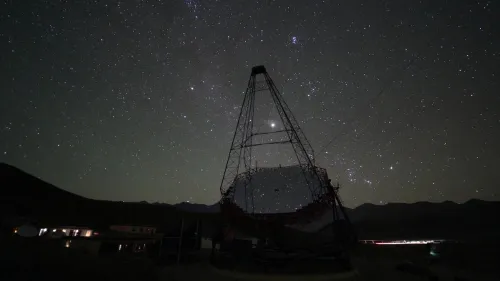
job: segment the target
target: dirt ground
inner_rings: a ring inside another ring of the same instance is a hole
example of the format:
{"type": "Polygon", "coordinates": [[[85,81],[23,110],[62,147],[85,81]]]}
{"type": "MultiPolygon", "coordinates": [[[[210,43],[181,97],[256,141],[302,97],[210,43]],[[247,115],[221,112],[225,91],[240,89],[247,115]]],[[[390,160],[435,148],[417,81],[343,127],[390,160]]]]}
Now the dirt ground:
{"type": "Polygon", "coordinates": [[[121,258],[123,259],[98,257],[93,255],[84,254],[62,247],[58,241],[39,241],[36,239],[27,239],[12,237],[0,237],[0,280],[49,280],[53,281],[64,280],[84,281],[91,280],[147,280],[149,281],[158,280],[158,273],[159,269],[152,261],[145,259],[121,258]]]}
{"type": "Polygon", "coordinates": [[[329,277],[323,276],[316,278],[305,276],[298,276],[292,280],[286,277],[270,277],[258,278],[244,277],[236,275],[228,275],[218,272],[212,268],[208,263],[204,264],[199,264],[184,266],[178,266],[164,269],[160,275],[163,276],[162,280],[181,281],[189,280],[212,281],[235,281],[239,280],[256,281],[272,280],[276,281],[281,280],[285,281],[302,280],[319,280],[326,281],[330,280],[359,281],[369,280],[372,281],[395,281],[406,280],[410,281],[425,280],[420,277],[416,277],[393,270],[389,270],[389,266],[382,267],[379,265],[375,266],[371,265],[370,266],[363,264],[362,267],[349,274],[329,277]]]}
{"type": "MultiPolygon", "coordinates": [[[[354,270],[347,274],[315,278],[308,276],[299,276],[291,278],[250,277],[239,275],[226,271],[218,271],[209,264],[207,256],[192,264],[176,266],[159,266],[149,259],[111,259],[78,254],[67,249],[33,241],[26,241],[18,239],[0,239],[0,280],[121,280],[138,280],[153,281],[157,280],[174,281],[236,281],[240,280],[255,281],[274,280],[299,281],[325,281],[330,280],[365,281],[428,280],[430,278],[396,270],[396,266],[404,261],[406,257],[411,257],[410,252],[405,252],[401,255],[388,251],[378,249],[374,251],[363,249],[353,254],[351,259],[354,270]]],[[[470,281],[500,281],[500,276],[493,271],[470,270],[465,268],[451,267],[443,264],[427,265],[427,268],[442,280],[454,280],[455,276],[470,281]]]]}
{"type": "MultiPolygon", "coordinates": [[[[160,280],[179,281],[195,280],[204,281],[264,281],[271,280],[275,281],[284,280],[290,281],[301,280],[306,280],[310,281],[317,280],[326,281],[330,280],[359,281],[425,281],[430,280],[428,277],[416,275],[396,270],[397,261],[388,261],[378,260],[380,261],[358,259],[354,258],[353,263],[356,270],[351,274],[338,276],[329,278],[325,277],[316,279],[304,276],[294,279],[273,277],[255,278],[240,276],[236,274],[225,274],[213,269],[208,263],[200,263],[196,264],[167,267],[162,269],[160,273],[160,280]]],[[[455,281],[454,277],[460,277],[460,280],[475,281],[496,281],[500,280],[494,276],[463,272],[461,273],[453,272],[445,268],[436,267],[431,269],[439,278],[435,280],[444,280],[455,281]]]]}
{"type": "MultiPolygon", "coordinates": [[[[397,254],[391,253],[391,251],[377,252],[363,250],[361,252],[354,253],[351,260],[354,268],[352,273],[329,278],[314,279],[303,276],[296,279],[301,281],[306,280],[311,281],[318,280],[373,281],[398,281],[402,280],[413,281],[425,281],[430,280],[428,276],[405,272],[397,269],[398,265],[405,261],[404,257],[397,254]]],[[[237,281],[241,280],[254,281],[258,281],[271,280],[275,281],[282,280],[293,281],[289,278],[274,278],[270,277],[256,278],[252,278],[247,276],[238,276],[238,274],[225,274],[215,269],[206,261],[194,264],[166,267],[162,268],[159,275],[161,280],[178,281],[190,280],[209,281],[237,281]]],[[[453,281],[457,280],[472,281],[498,281],[500,278],[493,273],[490,273],[478,271],[462,270],[444,265],[428,265],[424,259],[414,259],[416,264],[423,264],[433,274],[439,278],[437,280],[445,280],[453,281]],[[462,279],[454,279],[458,277],[462,279]]],[[[408,251],[405,249],[405,255],[410,257],[408,253],[415,250],[408,251]]]]}

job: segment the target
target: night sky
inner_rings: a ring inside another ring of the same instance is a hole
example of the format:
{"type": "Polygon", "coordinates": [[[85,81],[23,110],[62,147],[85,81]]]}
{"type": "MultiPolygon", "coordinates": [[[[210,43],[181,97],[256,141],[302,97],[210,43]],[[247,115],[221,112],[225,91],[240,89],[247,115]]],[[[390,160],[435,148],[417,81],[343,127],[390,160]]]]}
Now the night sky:
{"type": "MultiPolygon", "coordinates": [[[[327,169],[331,179],[342,184],[341,195],[347,206],[352,207],[368,202],[374,203],[454,200],[460,202],[473,198],[500,200],[499,182],[500,130],[500,7],[498,1],[359,1],[238,1],[234,0],[110,1],[7,1],[0,3],[0,162],[11,164],[69,191],[95,199],[173,203],[183,201],[214,204],[220,197],[219,187],[237,117],[252,66],[263,63],[283,94],[315,150],[317,164],[327,169]]],[[[269,110],[270,118],[259,126],[278,128],[269,110]]]]}

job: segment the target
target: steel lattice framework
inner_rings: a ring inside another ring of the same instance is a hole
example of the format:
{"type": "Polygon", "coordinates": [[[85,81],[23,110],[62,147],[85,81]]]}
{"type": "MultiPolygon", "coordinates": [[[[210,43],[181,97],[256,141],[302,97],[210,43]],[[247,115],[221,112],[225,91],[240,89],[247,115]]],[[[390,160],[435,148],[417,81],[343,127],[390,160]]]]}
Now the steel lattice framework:
{"type": "Polygon", "coordinates": [[[251,180],[251,172],[241,173],[251,170],[252,156],[252,148],[256,146],[274,144],[291,144],[295,153],[298,163],[303,173],[313,200],[318,200],[321,196],[327,192],[328,180],[319,175],[314,160],[314,152],[309,142],[301,129],[297,120],[281,95],[275,84],[267,72],[264,66],[254,66],[252,70],[241,108],[226,164],[220,187],[222,200],[233,200],[235,191],[235,182],[237,178],[242,176],[246,177],[245,182],[245,211],[249,212],[249,204],[253,205],[253,195],[251,198],[252,202],[248,202],[247,189],[246,187],[251,180]],[[283,125],[283,130],[262,133],[254,132],[255,94],[261,91],[269,91],[276,109],[283,125]],[[285,133],[286,139],[278,141],[264,142],[254,143],[254,136],[276,133],[285,133]],[[263,81],[258,81],[257,77],[264,77],[263,81]]]}

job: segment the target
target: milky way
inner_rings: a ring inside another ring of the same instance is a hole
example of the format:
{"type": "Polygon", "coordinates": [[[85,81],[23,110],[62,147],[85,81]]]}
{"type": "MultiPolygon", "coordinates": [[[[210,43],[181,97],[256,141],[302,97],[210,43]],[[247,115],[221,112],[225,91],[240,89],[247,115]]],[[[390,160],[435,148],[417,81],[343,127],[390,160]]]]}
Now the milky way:
{"type": "MultiPolygon", "coordinates": [[[[500,136],[500,25],[497,16],[500,12],[497,1],[317,1],[200,1],[4,1],[0,7],[0,161],[11,164],[69,191],[93,198],[132,201],[213,203],[219,199],[219,184],[252,65],[265,65],[315,149],[317,163],[328,170],[329,177],[343,185],[340,193],[347,206],[353,207],[366,202],[463,201],[473,198],[500,200],[498,163],[500,136]]],[[[268,110],[267,129],[277,129],[281,125],[268,110]]]]}

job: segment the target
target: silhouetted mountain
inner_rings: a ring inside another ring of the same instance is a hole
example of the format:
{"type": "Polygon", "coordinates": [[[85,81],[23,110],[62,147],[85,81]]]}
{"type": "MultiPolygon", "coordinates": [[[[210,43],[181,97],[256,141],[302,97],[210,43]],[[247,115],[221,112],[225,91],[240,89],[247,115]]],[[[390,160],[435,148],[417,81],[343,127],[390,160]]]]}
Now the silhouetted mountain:
{"type": "Polygon", "coordinates": [[[1,193],[2,195],[0,200],[11,200],[17,198],[21,198],[24,200],[78,200],[87,199],[83,197],[56,187],[53,185],[43,181],[38,178],[27,173],[17,168],[4,163],[0,163],[0,179],[1,193]]]}
{"type": "Polygon", "coordinates": [[[196,213],[216,213],[220,212],[220,208],[218,203],[211,205],[199,204],[186,202],[182,202],[174,205],[173,206],[179,209],[187,212],[196,213]]]}
{"type": "MultiPolygon", "coordinates": [[[[174,205],[160,203],[136,202],[118,202],[88,199],[56,187],[7,164],[0,164],[0,217],[15,216],[28,217],[42,224],[56,224],[98,226],[109,224],[135,224],[164,226],[177,224],[181,217],[195,219],[218,220],[219,205],[194,204],[185,202],[174,205]]],[[[484,239],[500,237],[500,202],[492,202],[472,199],[462,204],[446,201],[441,203],[419,202],[410,204],[400,203],[391,203],[384,205],[364,204],[352,209],[347,209],[350,218],[358,230],[360,239],[420,238],[484,239]]],[[[323,231],[329,231],[327,226],[323,231]]]]}
{"type": "Polygon", "coordinates": [[[384,205],[364,204],[356,208],[348,210],[351,220],[355,222],[360,222],[368,220],[373,221],[377,220],[394,221],[416,219],[424,217],[428,219],[436,218],[445,219],[455,218],[459,214],[462,218],[475,217],[495,217],[495,212],[500,210],[500,202],[495,202],[473,199],[461,204],[449,201],[445,201],[440,203],[423,202],[409,203],[389,203],[384,205]]]}
{"type": "Polygon", "coordinates": [[[143,202],[119,202],[89,199],[58,188],[35,177],[21,170],[6,164],[0,164],[0,218],[13,217],[25,217],[42,225],[83,225],[97,227],[112,224],[122,224],[155,225],[159,226],[170,225],[184,217],[195,219],[206,216],[202,214],[191,215],[167,204],[151,204],[143,202]]]}
{"type": "Polygon", "coordinates": [[[5,164],[0,164],[0,215],[6,216],[10,215],[23,216],[29,216],[35,213],[48,217],[52,217],[65,212],[69,209],[79,205],[84,201],[89,200],[81,196],[63,190],[43,181],[12,166],[5,164]]]}
{"type": "Polygon", "coordinates": [[[500,235],[500,218],[496,214],[500,213],[500,202],[492,202],[473,199],[461,204],[449,201],[439,203],[419,202],[410,204],[400,203],[391,203],[383,205],[364,204],[354,209],[348,210],[351,219],[358,229],[360,234],[360,238],[370,239],[395,238],[423,238],[488,239],[500,235]]]}

